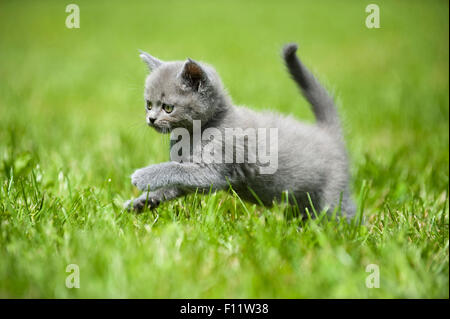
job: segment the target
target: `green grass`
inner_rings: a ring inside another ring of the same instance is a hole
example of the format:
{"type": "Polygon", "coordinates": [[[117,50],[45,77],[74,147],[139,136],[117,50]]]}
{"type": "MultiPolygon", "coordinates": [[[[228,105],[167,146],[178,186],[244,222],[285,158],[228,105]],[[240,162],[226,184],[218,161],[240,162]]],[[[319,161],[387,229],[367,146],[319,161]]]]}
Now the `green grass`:
{"type": "Polygon", "coordinates": [[[65,2],[0,1],[0,297],[65,298],[69,297],[240,298],[388,298],[449,298],[449,76],[448,1],[378,1],[381,11],[381,29],[366,29],[365,1],[263,2],[223,1],[105,2],[77,1],[81,10],[81,29],[65,29],[65,2]],[[136,215],[122,210],[122,202],[139,194],[130,184],[129,176],[137,167],[168,160],[167,139],[145,127],[142,94],[146,70],[136,51],[140,48],[166,60],[190,57],[215,65],[235,102],[259,109],[273,109],[312,122],[310,110],[287,75],[278,54],[283,42],[300,42],[300,55],[337,96],[352,163],[354,195],[365,218],[365,225],[343,223],[329,218],[303,221],[291,216],[283,203],[270,209],[251,205],[223,192],[204,196],[192,195],[163,205],[155,211],[136,215]],[[80,266],[80,289],[67,289],[65,285],[67,264],[80,266]],[[380,265],[380,289],[368,289],[365,284],[368,264],[380,265]]]}

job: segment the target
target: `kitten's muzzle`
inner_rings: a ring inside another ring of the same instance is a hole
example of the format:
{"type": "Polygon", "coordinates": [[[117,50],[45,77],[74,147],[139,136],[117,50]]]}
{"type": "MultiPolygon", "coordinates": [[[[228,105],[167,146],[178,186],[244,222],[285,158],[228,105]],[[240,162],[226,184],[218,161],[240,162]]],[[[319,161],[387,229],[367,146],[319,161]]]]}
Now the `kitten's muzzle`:
{"type": "Polygon", "coordinates": [[[171,131],[170,127],[167,123],[163,121],[159,121],[154,123],[150,123],[150,121],[147,121],[148,125],[149,126],[156,130],[159,133],[164,133],[162,134],[168,133],[171,131]]]}

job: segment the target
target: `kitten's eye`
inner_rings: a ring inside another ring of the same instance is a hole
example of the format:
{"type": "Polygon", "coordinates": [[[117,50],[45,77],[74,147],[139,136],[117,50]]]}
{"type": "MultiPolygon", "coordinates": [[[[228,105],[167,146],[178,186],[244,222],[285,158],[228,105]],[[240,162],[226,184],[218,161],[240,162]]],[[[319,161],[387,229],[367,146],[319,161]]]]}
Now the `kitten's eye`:
{"type": "Polygon", "coordinates": [[[162,107],[166,113],[171,113],[173,111],[174,107],[173,105],[163,104],[162,107]]]}
{"type": "Polygon", "coordinates": [[[146,104],[147,109],[150,110],[152,109],[152,102],[151,101],[147,101],[146,104]]]}

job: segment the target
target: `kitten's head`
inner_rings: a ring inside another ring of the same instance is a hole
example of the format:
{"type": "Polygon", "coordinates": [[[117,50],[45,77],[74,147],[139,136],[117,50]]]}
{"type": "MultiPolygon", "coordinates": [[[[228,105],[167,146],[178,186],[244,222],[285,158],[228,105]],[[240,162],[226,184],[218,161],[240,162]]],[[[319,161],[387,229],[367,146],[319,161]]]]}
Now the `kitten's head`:
{"type": "Polygon", "coordinates": [[[229,99],[215,70],[210,66],[188,59],[185,61],[164,62],[156,58],[145,52],[141,52],[140,57],[148,66],[150,73],[146,79],[144,96],[146,105],[146,120],[148,125],[155,128],[159,133],[167,133],[176,128],[181,127],[189,129],[192,127],[193,120],[201,120],[202,124],[211,120],[226,109],[229,104],[229,99]]]}

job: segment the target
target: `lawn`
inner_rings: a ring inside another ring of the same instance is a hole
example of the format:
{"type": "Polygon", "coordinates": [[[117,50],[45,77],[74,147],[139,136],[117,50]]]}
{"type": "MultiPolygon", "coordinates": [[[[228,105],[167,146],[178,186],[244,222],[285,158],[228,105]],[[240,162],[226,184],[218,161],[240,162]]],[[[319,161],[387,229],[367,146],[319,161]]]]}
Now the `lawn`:
{"type": "Polygon", "coordinates": [[[68,29],[65,25],[67,3],[54,1],[0,1],[0,297],[7,298],[419,298],[449,298],[449,1],[379,1],[381,29],[367,29],[365,7],[370,1],[204,1],[76,1],[80,8],[80,29],[68,29]],[[351,160],[353,195],[364,218],[345,223],[330,216],[301,220],[283,203],[267,208],[243,202],[231,192],[187,196],[138,215],[122,210],[122,202],[139,194],[128,178],[136,168],[168,160],[168,139],[145,126],[143,88],[147,70],[137,54],[140,48],[164,60],[192,58],[215,65],[235,103],[258,109],[272,109],[312,123],[314,117],[283,67],[279,53],[283,43],[294,41],[300,44],[299,54],[337,98],[351,160]],[[67,265],[79,266],[80,288],[66,288],[67,265]],[[379,270],[379,289],[366,286],[372,267],[379,270]]]}

